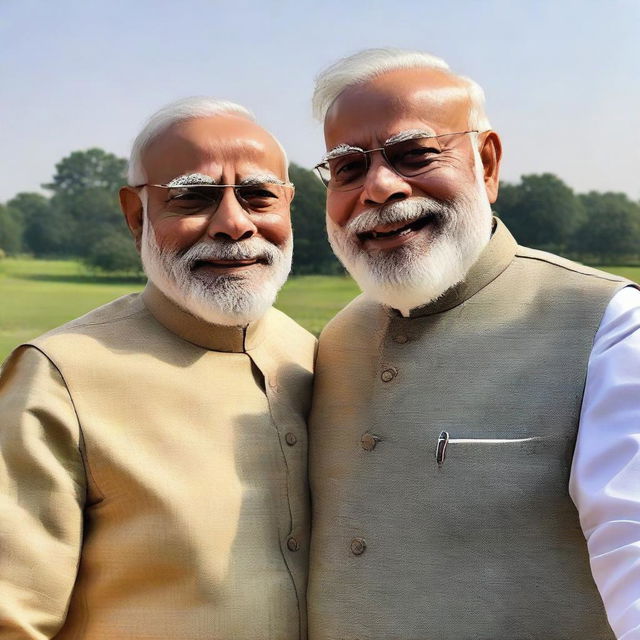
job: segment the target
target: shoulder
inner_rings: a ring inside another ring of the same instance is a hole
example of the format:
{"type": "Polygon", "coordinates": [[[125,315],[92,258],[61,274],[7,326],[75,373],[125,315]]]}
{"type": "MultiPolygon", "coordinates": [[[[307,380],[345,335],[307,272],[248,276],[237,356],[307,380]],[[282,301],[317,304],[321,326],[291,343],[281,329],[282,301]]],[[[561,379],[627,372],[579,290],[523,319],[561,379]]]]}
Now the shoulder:
{"type": "Polygon", "coordinates": [[[11,384],[27,392],[28,385],[23,384],[27,381],[36,379],[43,381],[47,379],[60,383],[61,377],[55,366],[46,355],[38,347],[28,344],[23,344],[13,350],[3,363],[0,370],[2,385],[0,385],[0,392],[7,384],[11,384]]]}
{"type": "Polygon", "coordinates": [[[614,345],[624,342],[635,345],[635,354],[640,354],[640,290],[629,285],[617,292],[611,299],[604,313],[596,338],[593,355],[606,351],[614,345]]]}
{"type": "Polygon", "coordinates": [[[58,354],[80,349],[85,345],[92,344],[106,336],[113,337],[124,345],[133,336],[141,334],[140,323],[145,321],[150,315],[143,303],[140,294],[129,294],[95,309],[24,344],[35,347],[53,360],[58,354]]]}
{"type": "Polygon", "coordinates": [[[52,336],[80,331],[91,331],[91,328],[106,324],[111,324],[129,320],[134,317],[147,311],[141,299],[140,295],[136,293],[127,295],[119,298],[99,307],[44,334],[35,340],[42,341],[52,336]]]}
{"type": "Polygon", "coordinates": [[[66,415],[65,420],[50,422],[58,424],[61,430],[63,424],[76,424],[75,416],[66,383],[59,369],[43,351],[33,345],[21,345],[10,354],[0,369],[0,412],[3,417],[3,427],[10,428],[10,425],[20,421],[17,417],[27,412],[34,416],[51,417],[55,415],[66,415]]]}
{"type": "Polygon", "coordinates": [[[316,339],[314,335],[295,321],[289,316],[283,312],[275,308],[271,308],[267,313],[267,319],[269,330],[275,330],[281,332],[291,332],[291,336],[297,340],[308,343],[315,343],[316,339]]]}
{"type": "Polygon", "coordinates": [[[360,342],[368,343],[376,333],[386,326],[388,315],[385,307],[361,294],[349,303],[330,320],[320,334],[320,347],[336,343],[341,344],[356,344],[360,342]]]}
{"type": "Polygon", "coordinates": [[[620,276],[581,264],[551,253],[522,246],[518,246],[516,252],[514,260],[543,268],[578,279],[587,279],[598,280],[604,282],[631,284],[631,282],[620,276]]]}
{"type": "Polygon", "coordinates": [[[267,313],[264,319],[267,333],[267,339],[274,348],[281,348],[286,352],[292,354],[299,354],[303,357],[310,355],[314,358],[317,346],[317,340],[315,336],[296,322],[286,314],[275,308],[271,308],[267,313]]]}
{"type": "Polygon", "coordinates": [[[563,301],[589,305],[605,306],[612,297],[623,288],[629,286],[638,287],[634,283],[623,277],[587,266],[544,251],[518,246],[512,264],[508,270],[514,287],[525,285],[536,292],[536,295],[550,297],[558,302],[563,301]]]}

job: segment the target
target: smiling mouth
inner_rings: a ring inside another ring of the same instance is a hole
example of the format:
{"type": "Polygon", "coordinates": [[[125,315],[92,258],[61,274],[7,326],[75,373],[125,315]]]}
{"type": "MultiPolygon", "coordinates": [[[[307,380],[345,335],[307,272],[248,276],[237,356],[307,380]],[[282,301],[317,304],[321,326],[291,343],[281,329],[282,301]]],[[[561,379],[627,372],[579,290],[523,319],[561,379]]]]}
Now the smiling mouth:
{"type": "MultiPolygon", "coordinates": [[[[357,234],[358,239],[361,241],[386,238],[397,237],[418,231],[431,223],[435,221],[435,216],[431,214],[429,215],[419,218],[397,228],[381,231],[383,230],[373,230],[357,234]]],[[[389,225],[381,225],[382,226],[379,228],[391,226],[389,225]]]]}
{"type": "Polygon", "coordinates": [[[263,265],[266,264],[266,260],[261,258],[251,258],[253,259],[229,260],[218,259],[214,260],[197,260],[193,265],[192,269],[196,269],[204,267],[209,267],[229,269],[241,268],[259,264],[263,265]]]}

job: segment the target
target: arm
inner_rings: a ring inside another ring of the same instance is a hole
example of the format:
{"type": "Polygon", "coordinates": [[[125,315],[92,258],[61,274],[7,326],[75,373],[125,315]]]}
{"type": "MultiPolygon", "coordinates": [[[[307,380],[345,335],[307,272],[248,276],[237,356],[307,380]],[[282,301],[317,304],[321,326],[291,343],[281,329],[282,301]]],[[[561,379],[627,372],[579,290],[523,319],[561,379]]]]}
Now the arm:
{"type": "Polygon", "coordinates": [[[578,510],[583,531],[586,537],[593,576],[602,597],[610,623],[617,637],[626,640],[640,639],[640,291],[626,287],[612,299],[605,313],[595,339],[589,361],[579,429],[569,487],[570,494],[578,510]]]}
{"type": "Polygon", "coordinates": [[[80,431],[73,405],[60,373],[40,351],[31,347],[20,347],[6,362],[0,377],[0,639],[5,640],[52,638],[63,624],[76,575],[82,536],[82,510],[85,494],[85,476],[80,450],[80,431]]]}

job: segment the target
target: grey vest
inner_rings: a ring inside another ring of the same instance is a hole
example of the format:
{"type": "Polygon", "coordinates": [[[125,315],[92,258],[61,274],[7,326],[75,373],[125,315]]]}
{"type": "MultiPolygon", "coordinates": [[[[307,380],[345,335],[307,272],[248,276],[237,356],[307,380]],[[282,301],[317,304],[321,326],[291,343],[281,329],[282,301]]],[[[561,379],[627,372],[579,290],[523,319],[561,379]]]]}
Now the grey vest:
{"type": "Polygon", "coordinates": [[[464,283],[407,318],[360,297],[333,320],[321,337],[311,424],[311,466],[313,529],[308,599],[310,640],[364,639],[439,640],[596,640],[614,638],[590,572],[586,543],[567,488],[589,355],[602,315],[611,296],[628,282],[542,252],[520,248],[500,221],[492,239],[464,283]]]}

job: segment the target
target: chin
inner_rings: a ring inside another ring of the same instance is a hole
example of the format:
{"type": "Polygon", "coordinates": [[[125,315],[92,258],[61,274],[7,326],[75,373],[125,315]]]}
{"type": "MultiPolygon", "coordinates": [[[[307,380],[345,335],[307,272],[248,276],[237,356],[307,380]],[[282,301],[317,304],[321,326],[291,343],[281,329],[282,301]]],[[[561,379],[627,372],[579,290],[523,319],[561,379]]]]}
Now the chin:
{"type": "MultiPolygon", "coordinates": [[[[443,222],[435,228],[426,230],[401,245],[392,249],[367,252],[355,234],[336,224],[328,217],[328,235],[333,251],[357,283],[366,296],[384,305],[398,310],[404,315],[408,315],[410,310],[430,303],[442,296],[445,292],[463,280],[471,266],[475,263],[489,240],[491,234],[492,218],[491,209],[486,197],[469,199],[463,196],[450,203],[438,202],[439,216],[443,222]]],[[[434,202],[430,199],[430,207],[435,208],[434,202]]]]}
{"type": "Polygon", "coordinates": [[[236,273],[206,274],[199,271],[194,272],[192,260],[174,250],[163,250],[159,248],[149,224],[144,226],[141,253],[143,267],[148,278],[164,295],[190,314],[211,324],[230,326],[245,326],[263,316],[273,304],[291,269],[292,257],[292,240],[288,240],[281,247],[269,246],[270,263],[236,273]]]}

